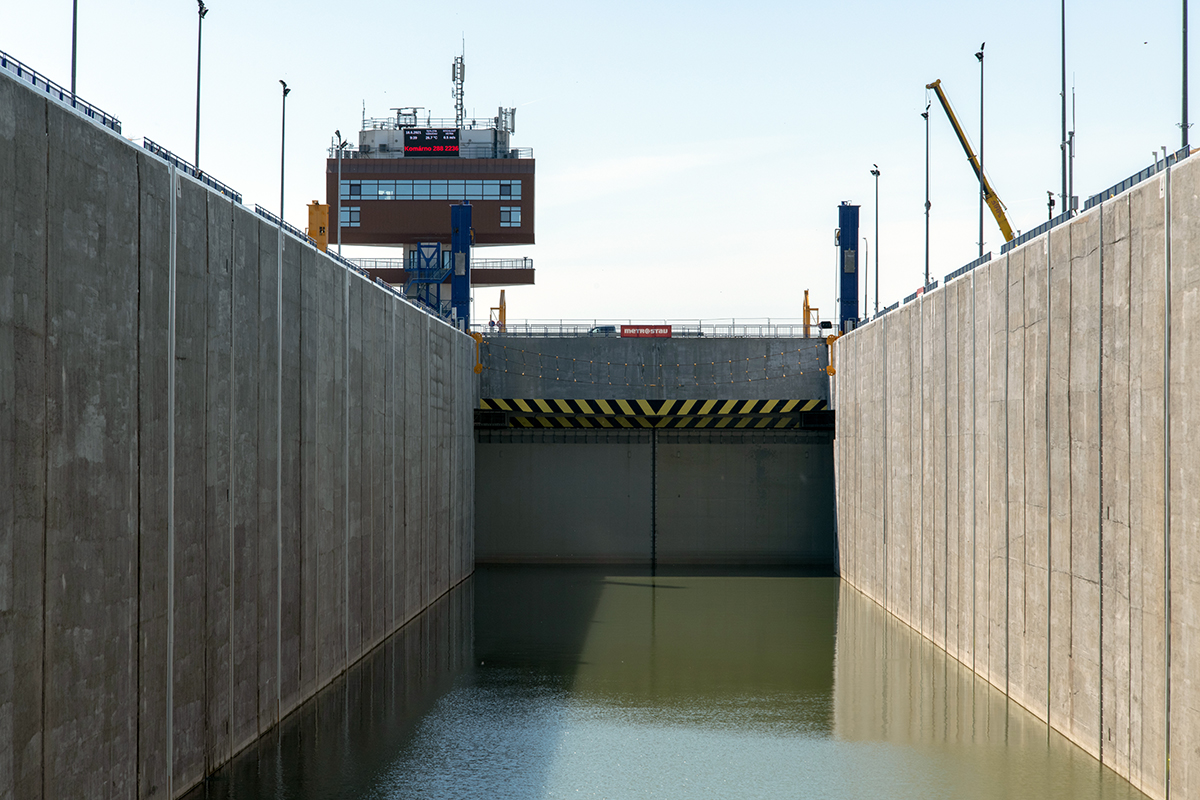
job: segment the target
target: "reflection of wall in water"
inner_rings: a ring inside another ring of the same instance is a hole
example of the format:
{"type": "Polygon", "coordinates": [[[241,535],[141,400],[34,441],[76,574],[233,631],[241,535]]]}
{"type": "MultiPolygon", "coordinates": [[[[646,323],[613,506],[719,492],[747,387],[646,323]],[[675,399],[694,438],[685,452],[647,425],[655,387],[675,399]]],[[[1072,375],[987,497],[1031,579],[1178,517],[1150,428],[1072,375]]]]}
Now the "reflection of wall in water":
{"type": "Polygon", "coordinates": [[[357,664],[188,795],[185,800],[236,797],[257,798],[278,797],[312,800],[316,798],[366,796],[383,769],[393,762],[424,714],[450,689],[455,679],[472,665],[474,582],[469,578],[438,600],[357,664]]]}

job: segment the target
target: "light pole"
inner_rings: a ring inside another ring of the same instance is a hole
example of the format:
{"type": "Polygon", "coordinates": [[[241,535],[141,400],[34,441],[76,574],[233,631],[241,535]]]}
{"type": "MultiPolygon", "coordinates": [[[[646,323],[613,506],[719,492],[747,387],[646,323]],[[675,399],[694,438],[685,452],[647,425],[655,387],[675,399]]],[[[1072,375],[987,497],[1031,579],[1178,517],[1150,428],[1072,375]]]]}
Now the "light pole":
{"type": "Polygon", "coordinates": [[[282,105],[281,128],[281,168],[280,183],[281,187],[280,204],[280,222],[282,227],[284,217],[284,189],[285,163],[284,159],[285,151],[286,119],[286,98],[290,91],[285,81],[281,79],[279,81],[282,87],[282,105]]]}
{"type": "Polygon", "coordinates": [[[879,210],[879,181],[880,171],[877,164],[873,164],[873,169],[869,172],[875,177],[875,286],[875,314],[878,315],[879,309],[879,244],[878,240],[879,210]]]}
{"type": "Polygon", "coordinates": [[[349,142],[341,138],[340,129],[335,131],[336,142],[337,174],[337,232],[337,253],[341,257],[341,233],[342,225],[340,209],[341,203],[341,164],[342,152],[349,142]]]}
{"type": "Polygon", "coordinates": [[[1188,44],[1187,15],[1188,7],[1187,0],[1183,0],[1182,7],[1182,120],[1181,124],[1182,132],[1182,148],[1186,151],[1189,147],[1188,97],[1188,44]]]}
{"type": "Polygon", "coordinates": [[[1068,183],[1068,147],[1067,124],[1066,95],[1066,66],[1065,43],[1065,4],[1066,0],[1062,0],[1061,5],[1061,132],[1062,191],[1063,207],[1064,211],[1070,210],[1070,201],[1068,183]]]}
{"type": "Polygon", "coordinates": [[[198,0],[198,33],[197,56],[197,76],[196,109],[195,152],[194,165],[198,173],[200,168],[199,155],[200,125],[201,72],[201,53],[202,31],[202,22],[208,11],[203,0],[198,0]]]}
{"type": "Polygon", "coordinates": [[[930,242],[930,211],[931,207],[930,196],[930,142],[929,111],[931,103],[927,102],[926,109],[921,115],[925,121],[926,135],[926,168],[925,172],[926,182],[925,215],[925,268],[924,285],[928,286],[930,281],[929,272],[930,242]]]}
{"type": "Polygon", "coordinates": [[[75,107],[76,103],[76,75],[77,53],[77,16],[78,0],[73,0],[72,31],[71,83],[71,88],[72,106],[75,107]]]}
{"type": "Polygon", "coordinates": [[[979,233],[978,256],[983,257],[984,239],[984,203],[985,197],[984,164],[984,47],[986,43],[981,43],[980,49],[975,55],[980,65],[980,125],[979,170],[979,233]]]}

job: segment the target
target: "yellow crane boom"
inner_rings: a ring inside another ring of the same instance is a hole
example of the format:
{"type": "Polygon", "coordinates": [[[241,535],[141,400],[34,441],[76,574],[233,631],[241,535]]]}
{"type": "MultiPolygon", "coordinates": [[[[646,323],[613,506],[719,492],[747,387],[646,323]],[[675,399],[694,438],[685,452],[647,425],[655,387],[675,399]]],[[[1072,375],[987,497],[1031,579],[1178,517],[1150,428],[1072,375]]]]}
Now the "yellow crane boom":
{"type": "Polygon", "coordinates": [[[1006,241],[1012,241],[1015,236],[1004,212],[1005,207],[998,197],[983,173],[978,159],[972,149],[942,88],[940,78],[925,87],[935,92],[967,156],[973,170],[983,186],[984,194],[984,199],[991,211],[1006,241]]]}

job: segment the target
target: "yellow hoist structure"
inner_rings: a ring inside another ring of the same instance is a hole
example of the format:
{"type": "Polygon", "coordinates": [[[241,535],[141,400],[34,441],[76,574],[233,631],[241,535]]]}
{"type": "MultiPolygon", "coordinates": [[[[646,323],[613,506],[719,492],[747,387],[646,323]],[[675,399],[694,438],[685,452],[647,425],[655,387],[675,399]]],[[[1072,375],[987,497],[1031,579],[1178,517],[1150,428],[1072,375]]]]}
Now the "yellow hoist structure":
{"type": "Polygon", "coordinates": [[[1006,217],[1004,204],[1001,202],[982,171],[978,158],[972,149],[947,97],[941,87],[941,82],[939,78],[925,87],[934,91],[952,126],[984,191],[984,199],[991,211],[1006,241],[1011,242],[1014,238],[1013,230],[1006,217]]]}
{"type": "Polygon", "coordinates": [[[305,233],[314,240],[319,250],[323,252],[327,251],[328,243],[329,205],[314,201],[308,205],[308,227],[305,233]]]}

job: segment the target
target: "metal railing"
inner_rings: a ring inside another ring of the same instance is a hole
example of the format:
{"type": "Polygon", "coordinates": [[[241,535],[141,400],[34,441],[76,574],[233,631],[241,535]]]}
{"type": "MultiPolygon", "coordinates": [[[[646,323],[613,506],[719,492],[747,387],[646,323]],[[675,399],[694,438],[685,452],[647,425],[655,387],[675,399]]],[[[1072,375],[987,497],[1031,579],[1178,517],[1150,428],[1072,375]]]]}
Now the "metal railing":
{"type": "MultiPolygon", "coordinates": [[[[460,147],[459,153],[442,157],[451,158],[510,159],[534,159],[533,148],[529,147],[507,148],[498,150],[489,145],[465,145],[460,147]]],[[[380,150],[373,148],[369,150],[364,150],[356,148],[345,148],[342,152],[342,160],[367,159],[399,159],[404,157],[402,150],[380,150]]],[[[334,160],[337,156],[336,147],[329,147],[328,152],[328,157],[334,160]]]]}
{"type": "Polygon", "coordinates": [[[267,220],[272,224],[281,227],[286,231],[290,233],[301,241],[316,247],[317,243],[303,231],[284,221],[262,206],[255,204],[255,212],[260,216],[267,220]]]}
{"type": "Polygon", "coordinates": [[[242,203],[242,195],[238,192],[222,182],[199,170],[193,165],[161,146],[146,137],[143,137],[143,147],[152,154],[166,161],[182,171],[240,204],[242,203]]]}
{"type": "MultiPolygon", "coordinates": [[[[472,258],[470,264],[471,270],[484,269],[533,269],[533,258],[500,259],[494,259],[472,258]]],[[[378,259],[357,258],[349,260],[359,267],[368,270],[395,269],[406,270],[410,268],[403,259],[378,259]]]]}
{"type": "Polygon", "coordinates": [[[990,262],[992,255],[991,251],[988,252],[956,270],[945,276],[944,283],[948,283],[953,280],[971,271],[981,265],[990,262]]]}
{"type": "Polygon", "coordinates": [[[1135,174],[1115,185],[1099,193],[1088,198],[1084,205],[1084,210],[1088,210],[1106,200],[1110,199],[1171,166],[1188,157],[1190,152],[1188,147],[1184,147],[1173,153],[1168,155],[1161,161],[1156,160],[1155,164],[1135,174]]]}
{"type": "MultiPolygon", "coordinates": [[[[426,128],[441,128],[446,129],[459,127],[456,118],[432,118],[431,114],[421,121],[419,114],[403,114],[384,118],[367,118],[363,120],[365,130],[398,130],[405,127],[426,128]]],[[[471,130],[497,130],[497,117],[464,119],[462,129],[471,130]]]]}
{"type": "MultiPolygon", "coordinates": [[[[488,336],[555,338],[587,337],[610,338],[620,337],[620,325],[654,326],[671,325],[673,338],[805,338],[805,326],[802,320],[788,320],[779,321],[750,321],[662,320],[574,320],[542,321],[538,320],[508,321],[503,330],[476,323],[473,328],[488,336]]],[[[823,339],[829,333],[816,323],[809,323],[808,338],[823,339]]]]}
{"type": "Polygon", "coordinates": [[[1068,210],[1033,229],[1024,233],[1005,243],[1001,247],[1001,255],[1006,254],[1010,251],[1043,234],[1055,227],[1071,220],[1075,214],[1068,210]]]}
{"type": "Polygon", "coordinates": [[[119,134],[121,130],[121,123],[116,117],[80,99],[69,90],[52,81],[6,53],[0,50],[0,67],[14,75],[21,81],[29,84],[91,119],[119,134]]]}

